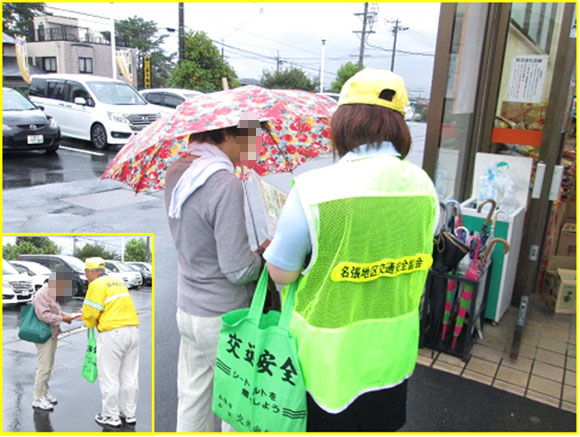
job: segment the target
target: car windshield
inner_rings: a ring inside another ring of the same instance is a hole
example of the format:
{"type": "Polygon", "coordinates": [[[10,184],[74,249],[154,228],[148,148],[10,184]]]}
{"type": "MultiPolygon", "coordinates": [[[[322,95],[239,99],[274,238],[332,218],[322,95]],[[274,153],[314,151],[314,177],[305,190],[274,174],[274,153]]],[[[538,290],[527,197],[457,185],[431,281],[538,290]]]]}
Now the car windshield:
{"type": "Polygon", "coordinates": [[[62,259],[67,262],[72,269],[76,272],[82,273],[85,269],[85,266],[83,262],[79,259],[75,257],[71,256],[62,256],[62,259]]]}
{"type": "Polygon", "coordinates": [[[15,268],[15,267],[10,264],[10,263],[3,259],[3,275],[18,275],[19,273],[15,268]]]}
{"type": "Polygon", "coordinates": [[[121,262],[116,263],[116,264],[119,269],[119,270],[127,272],[132,272],[133,270],[128,266],[121,262]]]}
{"type": "Polygon", "coordinates": [[[51,270],[44,266],[40,264],[36,263],[28,263],[24,264],[20,264],[29,270],[37,274],[44,275],[49,275],[51,274],[51,270]]]}
{"type": "Polygon", "coordinates": [[[148,103],[128,84],[113,82],[87,82],[88,87],[92,90],[98,99],[105,104],[120,105],[144,105],[148,103]]]}
{"type": "Polygon", "coordinates": [[[3,111],[17,111],[32,110],[37,109],[32,103],[19,93],[17,91],[10,89],[3,89],[3,97],[2,101],[3,111]]]}
{"type": "Polygon", "coordinates": [[[202,94],[201,92],[195,91],[184,91],[180,93],[185,97],[188,98],[202,94]]]}

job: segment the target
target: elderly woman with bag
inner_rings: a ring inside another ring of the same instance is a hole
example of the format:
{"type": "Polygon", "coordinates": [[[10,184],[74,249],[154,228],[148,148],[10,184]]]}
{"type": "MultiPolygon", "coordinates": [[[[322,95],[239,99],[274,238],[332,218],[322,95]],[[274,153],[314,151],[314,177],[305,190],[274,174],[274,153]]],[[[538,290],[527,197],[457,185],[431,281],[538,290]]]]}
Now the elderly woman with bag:
{"type": "Polygon", "coordinates": [[[404,120],[404,111],[408,101],[403,79],[389,71],[366,69],[359,72],[346,82],[341,91],[338,107],[331,120],[331,140],[340,160],[331,166],[307,172],[297,177],[283,209],[273,241],[264,254],[271,277],[279,284],[289,284],[298,279],[290,331],[297,341],[299,358],[308,394],[308,431],[395,431],[405,424],[407,381],[413,372],[418,351],[419,323],[419,304],[432,258],[433,237],[438,205],[434,184],[422,169],[404,159],[410,148],[410,132],[404,120]]]}
{"type": "Polygon", "coordinates": [[[40,344],[36,344],[38,367],[34,387],[33,402],[32,404],[33,408],[50,411],[57,403],[57,399],[48,393],[50,376],[52,371],[60,327],[60,322],[71,323],[75,316],[65,313],[60,310],[59,301],[62,301],[67,294],[72,296],[72,279],[69,274],[52,272],[50,276],[49,281],[37,291],[33,298],[32,305],[33,303],[35,313],[38,319],[50,325],[52,332],[51,337],[44,343],[40,344]]]}

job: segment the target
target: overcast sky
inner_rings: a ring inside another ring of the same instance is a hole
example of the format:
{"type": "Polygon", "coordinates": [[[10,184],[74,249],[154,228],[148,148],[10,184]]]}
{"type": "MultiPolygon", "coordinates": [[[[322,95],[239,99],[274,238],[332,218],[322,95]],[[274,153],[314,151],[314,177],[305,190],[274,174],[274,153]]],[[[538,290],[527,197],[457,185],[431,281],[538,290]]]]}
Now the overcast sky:
{"type": "MultiPolygon", "coordinates": [[[[326,39],[325,64],[325,88],[329,88],[339,66],[349,61],[358,62],[360,43],[359,36],[352,31],[362,31],[362,16],[353,15],[364,11],[364,3],[185,3],[185,30],[204,31],[220,46],[223,39],[225,56],[240,78],[260,79],[263,70],[275,70],[277,56],[288,65],[298,66],[318,82],[322,50],[322,39],[326,39]]],[[[379,49],[365,48],[365,66],[389,69],[394,38],[390,21],[400,20],[400,25],[409,29],[398,32],[397,51],[394,71],[404,77],[409,93],[414,96],[429,97],[434,56],[436,38],[440,3],[369,3],[369,11],[376,11],[372,34],[368,36],[367,43],[379,49]]],[[[74,17],[80,20],[80,25],[106,31],[110,26],[105,19],[70,13],[66,11],[82,12],[104,17],[114,16],[119,20],[137,15],[146,20],[156,21],[159,29],[178,28],[178,3],[47,3],[48,10],[57,15],[74,17]]],[[[177,30],[167,38],[166,51],[177,53],[177,30]]]]}

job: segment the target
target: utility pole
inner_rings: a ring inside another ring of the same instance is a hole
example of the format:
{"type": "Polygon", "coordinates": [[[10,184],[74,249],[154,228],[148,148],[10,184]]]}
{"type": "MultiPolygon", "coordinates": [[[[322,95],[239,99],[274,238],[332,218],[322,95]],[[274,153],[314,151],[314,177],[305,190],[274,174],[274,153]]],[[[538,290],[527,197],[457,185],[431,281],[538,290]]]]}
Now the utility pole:
{"type": "Polygon", "coordinates": [[[279,72],[281,63],[279,52],[280,51],[277,51],[276,64],[276,71],[279,72]]]}
{"type": "Polygon", "coordinates": [[[391,64],[391,68],[390,68],[394,73],[395,55],[396,53],[397,35],[399,31],[404,31],[410,29],[407,27],[400,26],[400,20],[396,19],[396,20],[392,21],[394,20],[387,21],[390,23],[394,23],[392,30],[394,37],[392,55],[391,64]]]}
{"type": "Polygon", "coordinates": [[[184,3],[180,2],[178,5],[179,17],[178,16],[179,22],[178,28],[179,50],[179,56],[178,63],[181,63],[184,59],[185,55],[184,38],[184,3]]]}
{"type": "Polygon", "coordinates": [[[354,16],[363,16],[363,26],[362,31],[353,31],[353,33],[360,33],[360,45],[358,67],[358,71],[362,70],[363,66],[364,54],[364,46],[366,41],[367,35],[371,33],[375,33],[372,29],[376,16],[376,11],[369,12],[368,9],[369,4],[365,2],[364,7],[364,13],[355,13],[354,16]],[[367,23],[369,26],[369,30],[367,30],[367,23]]]}

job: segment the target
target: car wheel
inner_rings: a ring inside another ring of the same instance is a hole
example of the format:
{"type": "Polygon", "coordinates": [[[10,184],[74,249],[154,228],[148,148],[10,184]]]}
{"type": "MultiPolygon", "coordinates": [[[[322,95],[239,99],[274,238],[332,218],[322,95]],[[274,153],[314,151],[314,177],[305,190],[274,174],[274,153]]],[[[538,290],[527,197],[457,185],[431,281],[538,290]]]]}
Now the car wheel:
{"type": "Polygon", "coordinates": [[[102,124],[96,123],[91,127],[91,140],[95,148],[100,150],[104,150],[109,146],[107,142],[107,133],[105,128],[102,124]]]}
{"type": "Polygon", "coordinates": [[[48,154],[52,154],[57,152],[59,148],[59,145],[45,149],[47,150],[44,151],[48,154]]]}

